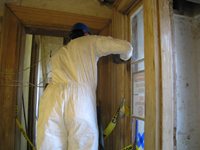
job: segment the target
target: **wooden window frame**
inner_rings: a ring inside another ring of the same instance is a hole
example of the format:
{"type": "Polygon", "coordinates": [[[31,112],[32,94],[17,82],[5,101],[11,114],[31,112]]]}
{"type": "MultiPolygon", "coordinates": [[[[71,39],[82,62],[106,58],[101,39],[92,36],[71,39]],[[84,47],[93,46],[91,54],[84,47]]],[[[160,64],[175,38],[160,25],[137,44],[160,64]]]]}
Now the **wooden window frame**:
{"type": "Polygon", "coordinates": [[[113,6],[118,9],[118,11],[130,17],[130,14],[134,12],[139,8],[142,2],[143,7],[144,21],[144,40],[145,62],[145,76],[146,74],[145,83],[145,146],[145,150],[166,150],[173,149],[173,101],[175,97],[174,93],[173,84],[175,80],[174,69],[174,59],[172,54],[174,49],[173,34],[173,19],[172,15],[173,9],[173,0],[117,0],[113,6]]]}

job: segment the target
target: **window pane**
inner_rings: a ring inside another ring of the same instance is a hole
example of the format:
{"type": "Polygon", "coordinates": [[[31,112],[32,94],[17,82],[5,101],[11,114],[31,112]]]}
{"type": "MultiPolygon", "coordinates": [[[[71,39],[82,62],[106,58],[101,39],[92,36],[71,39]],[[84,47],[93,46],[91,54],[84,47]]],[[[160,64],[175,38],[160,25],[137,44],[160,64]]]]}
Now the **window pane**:
{"type": "Polygon", "coordinates": [[[131,33],[133,50],[131,71],[132,79],[131,83],[132,85],[132,89],[131,110],[131,115],[133,118],[131,119],[132,131],[132,144],[138,148],[134,147],[133,149],[137,149],[144,150],[144,142],[145,130],[144,132],[145,126],[145,121],[143,121],[145,118],[145,71],[144,60],[145,62],[144,55],[144,35],[143,14],[143,8],[141,7],[138,11],[134,13],[134,15],[130,18],[131,20],[131,33]]]}
{"type": "Polygon", "coordinates": [[[140,150],[144,150],[144,146],[145,132],[144,133],[145,126],[145,122],[142,120],[133,118],[131,119],[132,131],[132,144],[137,146],[140,150]]]}
{"type": "Polygon", "coordinates": [[[134,51],[133,50],[132,62],[135,62],[136,61],[144,58],[144,33],[143,16],[143,8],[141,8],[132,16],[131,20],[131,24],[132,28],[131,26],[132,38],[132,44],[134,51]]]}
{"type": "MultiPolygon", "coordinates": [[[[131,115],[135,117],[142,118],[144,119],[145,117],[145,74],[144,70],[142,71],[136,72],[132,72],[132,99],[131,104],[132,108],[131,111],[131,115]]],[[[136,64],[132,66],[132,68],[136,65],[140,66],[137,64],[136,64]]]]}
{"type": "Polygon", "coordinates": [[[145,69],[144,61],[142,61],[138,63],[132,65],[132,74],[135,73],[142,71],[146,70],[145,69]]]}

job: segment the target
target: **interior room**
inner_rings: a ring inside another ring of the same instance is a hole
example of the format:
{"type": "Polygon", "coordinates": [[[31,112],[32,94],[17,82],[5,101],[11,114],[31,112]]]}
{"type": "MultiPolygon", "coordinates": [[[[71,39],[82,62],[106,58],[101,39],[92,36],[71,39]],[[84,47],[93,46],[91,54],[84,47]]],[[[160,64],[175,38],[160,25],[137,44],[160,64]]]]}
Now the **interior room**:
{"type": "Polygon", "coordinates": [[[133,50],[132,56],[127,62],[120,64],[113,63],[113,55],[104,56],[99,59],[97,64],[98,68],[98,79],[96,93],[96,104],[100,111],[95,115],[100,115],[99,119],[103,132],[99,131],[100,139],[98,149],[115,150],[121,149],[158,150],[189,150],[187,149],[199,150],[200,144],[200,99],[199,95],[200,87],[200,66],[199,62],[200,58],[200,0],[83,0],[70,0],[66,1],[58,0],[37,0],[33,1],[29,0],[0,0],[0,7],[0,104],[1,108],[0,113],[0,149],[8,149],[23,150],[36,149],[37,145],[37,122],[40,115],[38,110],[40,105],[40,100],[45,90],[52,81],[52,65],[51,60],[59,50],[70,42],[70,32],[74,24],[78,22],[84,23],[89,29],[92,35],[103,36],[110,36],[114,38],[125,40],[131,43],[133,50]],[[109,125],[113,128],[108,129],[109,125]]]}

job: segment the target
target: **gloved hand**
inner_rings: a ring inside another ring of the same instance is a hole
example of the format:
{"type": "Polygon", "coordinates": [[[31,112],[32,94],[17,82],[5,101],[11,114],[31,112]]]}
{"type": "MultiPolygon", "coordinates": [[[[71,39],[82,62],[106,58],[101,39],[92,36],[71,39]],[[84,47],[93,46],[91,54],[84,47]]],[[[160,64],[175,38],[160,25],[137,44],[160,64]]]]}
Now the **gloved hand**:
{"type": "Polygon", "coordinates": [[[112,54],[112,58],[114,63],[119,64],[120,64],[127,62],[121,59],[119,54],[112,54]]]}

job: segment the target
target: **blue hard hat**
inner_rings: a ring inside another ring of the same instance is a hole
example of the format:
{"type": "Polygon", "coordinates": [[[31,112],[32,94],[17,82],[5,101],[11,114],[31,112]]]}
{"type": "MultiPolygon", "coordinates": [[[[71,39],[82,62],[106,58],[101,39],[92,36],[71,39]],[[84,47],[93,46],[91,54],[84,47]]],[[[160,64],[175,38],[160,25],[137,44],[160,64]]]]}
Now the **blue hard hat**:
{"type": "Polygon", "coordinates": [[[88,28],[85,24],[81,23],[76,23],[75,26],[74,24],[71,30],[71,32],[72,32],[76,30],[81,30],[79,29],[86,30],[91,36],[91,34],[88,28]]]}

